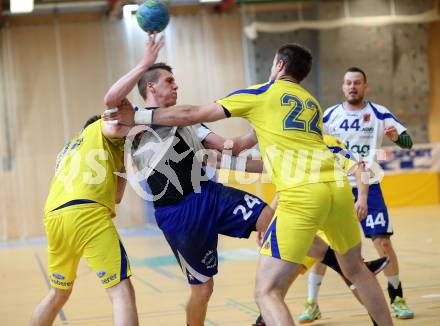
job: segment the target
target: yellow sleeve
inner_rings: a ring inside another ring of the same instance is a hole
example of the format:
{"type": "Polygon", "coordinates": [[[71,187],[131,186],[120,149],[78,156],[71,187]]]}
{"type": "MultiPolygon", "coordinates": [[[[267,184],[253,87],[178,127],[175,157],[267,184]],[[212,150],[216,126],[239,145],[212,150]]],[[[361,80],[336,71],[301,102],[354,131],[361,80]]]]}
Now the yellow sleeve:
{"type": "Polygon", "coordinates": [[[351,175],[354,173],[356,166],[357,168],[358,162],[351,159],[347,158],[341,155],[338,156],[342,156],[341,163],[342,165],[343,163],[343,170],[348,174],[346,175],[351,175]]]}
{"type": "Polygon", "coordinates": [[[340,167],[350,176],[359,162],[353,154],[347,150],[346,146],[339,140],[335,137],[328,135],[324,135],[323,139],[325,143],[329,149],[335,156],[335,158],[340,167]]]}
{"type": "Polygon", "coordinates": [[[215,101],[219,104],[222,105],[224,109],[228,111],[232,117],[237,117],[248,118],[250,112],[253,108],[258,106],[261,99],[258,95],[262,94],[267,91],[274,82],[275,81],[271,81],[264,84],[255,85],[245,89],[238,90],[230,94],[226,97],[222,99],[215,101]]]}

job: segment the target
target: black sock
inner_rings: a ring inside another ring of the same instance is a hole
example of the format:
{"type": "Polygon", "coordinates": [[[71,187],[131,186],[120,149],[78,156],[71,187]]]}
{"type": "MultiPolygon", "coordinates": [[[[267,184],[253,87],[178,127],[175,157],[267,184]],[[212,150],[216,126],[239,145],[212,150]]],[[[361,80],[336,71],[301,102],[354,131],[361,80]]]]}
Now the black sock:
{"type": "Polygon", "coordinates": [[[388,283],[388,292],[391,302],[392,303],[393,303],[397,295],[398,296],[402,298],[403,298],[403,292],[401,284],[401,282],[400,282],[398,287],[399,288],[395,289],[392,284],[388,283]]]}
{"type": "Polygon", "coordinates": [[[320,262],[326,265],[335,271],[339,274],[343,276],[340,266],[336,258],[334,250],[329,247],[322,261],[320,262]]]}

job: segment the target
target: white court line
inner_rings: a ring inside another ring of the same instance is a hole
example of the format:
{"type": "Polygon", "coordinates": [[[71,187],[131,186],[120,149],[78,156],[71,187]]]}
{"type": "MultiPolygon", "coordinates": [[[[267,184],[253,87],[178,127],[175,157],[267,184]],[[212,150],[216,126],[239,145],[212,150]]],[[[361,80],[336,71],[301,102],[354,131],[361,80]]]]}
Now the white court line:
{"type": "Polygon", "coordinates": [[[423,298],[435,298],[440,297],[440,294],[430,294],[421,296],[423,298]]]}

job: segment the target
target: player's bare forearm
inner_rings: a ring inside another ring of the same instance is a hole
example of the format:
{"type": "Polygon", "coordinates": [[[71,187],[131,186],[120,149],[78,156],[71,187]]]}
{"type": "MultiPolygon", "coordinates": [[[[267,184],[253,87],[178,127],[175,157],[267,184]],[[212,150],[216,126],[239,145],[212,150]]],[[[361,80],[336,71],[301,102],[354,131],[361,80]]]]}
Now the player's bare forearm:
{"type": "Polygon", "coordinates": [[[258,142],[254,131],[251,132],[243,136],[237,137],[231,140],[233,141],[232,152],[233,155],[238,155],[243,151],[247,149],[249,149],[256,145],[257,143],[258,142]]]}
{"type": "Polygon", "coordinates": [[[128,95],[136,85],[142,76],[148,69],[150,67],[140,62],[139,64],[116,82],[110,88],[104,98],[104,104],[110,108],[118,106],[128,95]]]}
{"type": "Polygon", "coordinates": [[[246,162],[246,172],[257,173],[263,173],[264,171],[264,165],[262,160],[258,159],[256,159],[248,158],[246,162]]]}
{"type": "Polygon", "coordinates": [[[257,144],[257,140],[254,131],[242,136],[236,137],[232,139],[227,139],[223,137],[212,132],[206,137],[203,144],[205,148],[214,149],[220,151],[218,152],[222,152],[225,150],[229,150],[233,156],[238,156],[243,151],[251,148],[257,144]]]}
{"type": "Polygon", "coordinates": [[[368,212],[368,198],[369,184],[362,179],[362,175],[365,171],[364,164],[359,162],[358,167],[355,173],[356,182],[356,186],[358,190],[358,196],[355,205],[357,217],[359,221],[363,220],[367,216],[368,212]]]}
{"type": "Polygon", "coordinates": [[[364,163],[360,162],[362,163],[358,163],[358,167],[355,172],[356,186],[358,190],[358,196],[360,196],[364,198],[368,198],[369,184],[363,181],[367,181],[366,180],[362,180],[362,173],[366,173],[364,165],[364,163]]]}
{"type": "Polygon", "coordinates": [[[166,126],[187,126],[202,122],[213,122],[222,119],[226,117],[222,106],[216,103],[213,103],[201,106],[183,105],[166,108],[155,109],[152,123],[154,124],[166,126]]]}
{"type": "Polygon", "coordinates": [[[358,190],[358,197],[361,198],[366,198],[368,197],[369,185],[361,181],[360,181],[357,186],[358,190]]]}

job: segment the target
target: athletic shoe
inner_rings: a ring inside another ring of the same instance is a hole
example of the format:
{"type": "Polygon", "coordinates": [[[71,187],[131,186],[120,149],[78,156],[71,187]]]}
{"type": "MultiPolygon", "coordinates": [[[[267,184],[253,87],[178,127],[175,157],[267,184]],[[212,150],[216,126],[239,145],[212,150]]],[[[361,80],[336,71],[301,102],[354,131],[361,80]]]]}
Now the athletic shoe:
{"type": "Polygon", "coordinates": [[[377,274],[384,270],[389,263],[389,261],[390,261],[388,256],[385,256],[378,259],[370,261],[365,262],[366,267],[372,272],[372,273],[377,274]]]}
{"type": "Polygon", "coordinates": [[[257,318],[254,324],[251,325],[254,326],[266,326],[266,324],[262,316],[261,317],[261,313],[257,318]]]}
{"type": "Polygon", "coordinates": [[[321,313],[317,304],[310,299],[307,299],[304,312],[300,315],[298,319],[300,324],[308,323],[312,323],[313,321],[321,318],[321,313]]]}
{"type": "Polygon", "coordinates": [[[391,305],[392,313],[393,316],[399,319],[410,319],[414,318],[414,314],[411,310],[406,304],[405,299],[401,298],[402,297],[397,296],[394,301],[391,305]]]}

